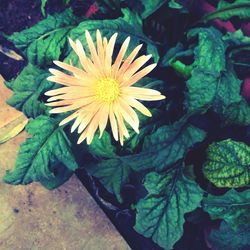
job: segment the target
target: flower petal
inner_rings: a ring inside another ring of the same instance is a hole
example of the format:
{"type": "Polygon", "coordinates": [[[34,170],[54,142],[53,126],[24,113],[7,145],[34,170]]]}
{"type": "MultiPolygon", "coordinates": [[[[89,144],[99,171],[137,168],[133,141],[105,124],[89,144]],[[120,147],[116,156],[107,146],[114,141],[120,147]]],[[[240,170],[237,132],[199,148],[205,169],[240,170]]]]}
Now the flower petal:
{"type": "Polygon", "coordinates": [[[115,103],[114,106],[114,113],[117,119],[118,126],[119,130],[119,136],[121,145],[123,145],[123,137],[129,138],[129,134],[127,129],[124,123],[124,121],[121,113],[118,107],[119,107],[117,103],[115,103]]]}
{"type": "Polygon", "coordinates": [[[103,46],[102,37],[100,32],[99,29],[97,29],[96,34],[96,38],[97,46],[98,56],[100,57],[100,61],[103,62],[104,60],[104,50],[103,46]]]}
{"type": "Polygon", "coordinates": [[[82,119],[84,115],[84,114],[83,110],[80,110],[76,120],[74,122],[71,128],[71,133],[73,133],[80,124],[82,119]]]}
{"type": "Polygon", "coordinates": [[[141,103],[135,99],[131,97],[125,97],[125,100],[127,100],[127,103],[132,107],[133,107],[139,111],[146,116],[151,117],[152,115],[150,111],[141,103]]]}
{"type": "Polygon", "coordinates": [[[85,140],[87,138],[89,126],[83,131],[83,132],[80,136],[77,142],[77,144],[79,144],[85,140]]]}
{"type": "Polygon", "coordinates": [[[153,89],[138,87],[123,87],[122,89],[121,87],[121,92],[125,94],[133,96],[133,95],[137,94],[153,96],[157,95],[161,95],[162,94],[158,91],[153,89]]]}
{"type": "Polygon", "coordinates": [[[108,77],[111,73],[111,71],[112,57],[115,43],[118,33],[114,33],[116,34],[113,34],[108,43],[106,48],[105,63],[105,72],[108,77]]]}
{"type": "Polygon", "coordinates": [[[57,61],[54,60],[53,63],[61,68],[73,73],[77,75],[84,76],[87,74],[82,70],[78,68],[63,62],[57,61]]]}
{"type": "Polygon", "coordinates": [[[96,48],[94,44],[92,39],[88,30],[86,30],[85,33],[86,40],[89,48],[89,50],[91,54],[93,61],[95,65],[95,66],[100,67],[101,67],[101,63],[99,58],[97,54],[96,48]]]}
{"type": "Polygon", "coordinates": [[[87,144],[90,145],[92,141],[95,133],[98,127],[99,122],[100,118],[100,109],[99,109],[92,119],[88,126],[87,144]]]}
{"type": "Polygon", "coordinates": [[[119,101],[121,113],[126,122],[134,129],[136,133],[139,133],[139,120],[137,115],[133,109],[121,98],[120,97],[119,101]]]}
{"type": "Polygon", "coordinates": [[[72,100],[64,100],[48,103],[47,103],[44,105],[53,107],[56,106],[64,106],[71,105],[76,101],[74,100],[70,99],[72,100]]]}
{"type": "Polygon", "coordinates": [[[93,63],[89,58],[87,58],[86,54],[80,41],[77,38],[76,43],[77,54],[78,56],[82,66],[85,71],[93,76],[95,76],[100,75],[96,69],[96,67],[93,63]]]}
{"type": "Polygon", "coordinates": [[[82,108],[82,109],[84,112],[84,116],[83,116],[79,127],[78,128],[78,133],[82,133],[82,132],[87,126],[91,120],[99,110],[102,104],[100,103],[92,103],[92,104],[86,107],[82,108]]]}
{"type": "Polygon", "coordinates": [[[118,131],[117,122],[114,114],[113,105],[110,105],[109,115],[110,125],[111,123],[111,128],[113,135],[114,139],[117,141],[118,141],[118,131]]]}
{"type": "Polygon", "coordinates": [[[113,72],[115,79],[117,74],[117,73],[120,66],[122,62],[124,56],[126,52],[130,41],[130,37],[127,37],[125,41],[123,43],[117,56],[115,61],[113,65],[113,72]]]}
{"type": "Polygon", "coordinates": [[[152,64],[144,68],[138,72],[129,79],[124,81],[124,82],[121,83],[122,86],[130,86],[132,85],[142,78],[149,73],[155,68],[157,64],[155,63],[156,64],[152,64]]]}
{"type": "MultiPolygon", "coordinates": [[[[89,86],[91,83],[96,81],[96,80],[93,76],[92,78],[88,77],[76,78],[75,76],[71,76],[63,73],[59,76],[58,74],[56,75],[51,76],[47,77],[47,80],[61,84],[67,86],[80,86],[84,87],[85,86],[89,86]]],[[[53,72],[55,71],[51,69],[51,72],[53,72]]]]}
{"type": "Polygon", "coordinates": [[[79,134],[83,132],[83,131],[88,125],[91,120],[95,114],[96,113],[91,112],[86,114],[84,115],[86,116],[82,116],[78,127],[78,131],[77,131],[79,134]]]}
{"type": "Polygon", "coordinates": [[[135,94],[132,96],[136,99],[144,101],[157,101],[162,100],[166,98],[164,95],[153,95],[155,96],[145,95],[135,94]]]}
{"type": "Polygon", "coordinates": [[[94,95],[94,91],[92,89],[85,87],[76,87],[68,86],[70,87],[65,87],[52,90],[45,92],[44,94],[48,96],[52,96],[46,101],[51,101],[63,99],[75,99],[89,97],[94,95]]]}
{"type": "Polygon", "coordinates": [[[123,81],[127,80],[141,68],[152,56],[153,55],[148,55],[146,56],[144,55],[140,57],[135,60],[128,68],[125,72],[123,76],[123,81]]]}
{"type": "Polygon", "coordinates": [[[137,46],[131,53],[123,63],[118,72],[118,76],[124,74],[124,73],[128,68],[138,53],[142,46],[142,44],[141,44],[137,46]]]}
{"type": "Polygon", "coordinates": [[[101,112],[99,123],[100,134],[99,138],[101,138],[105,129],[107,125],[108,118],[109,112],[109,105],[104,105],[101,109],[100,113],[101,112]]]}
{"type": "Polygon", "coordinates": [[[69,122],[75,118],[79,115],[79,111],[77,109],[77,111],[70,115],[64,119],[59,123],[59,126],[63,126],[65,124],[69,122]]]}
{"type": "Polygon", "coordinates": [[[66,112],[74,110],[89,104],[93,102],[94,98],[90,97],[91,98],[86,98],[77,100],[71,105],[69,105],[65,107],[61,107],[55,108],[49,111],[49,113],[55,114],[58,113],[66,112]]]}

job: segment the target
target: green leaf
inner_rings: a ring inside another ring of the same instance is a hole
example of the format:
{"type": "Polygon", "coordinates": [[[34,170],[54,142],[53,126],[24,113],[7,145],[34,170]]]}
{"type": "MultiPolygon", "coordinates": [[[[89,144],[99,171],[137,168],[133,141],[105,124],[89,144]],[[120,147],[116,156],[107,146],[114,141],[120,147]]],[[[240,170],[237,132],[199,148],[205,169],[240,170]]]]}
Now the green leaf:
{"type": "Polygon", "coordinates": [[[236,102],[229,105],[226,109],[223,114],[224,122],[229,124],[234,123],[241,125],[249,125],[250,123],[250,108],[247,102],[242,98],[243,99],[239,102],[236,102]]]}
{"type": "Polygon", "coordinates": [[[111,144],[111,140],[110,135],[106,132],[104,132],[102,138],[100,139],[96,135],[92,142],[88,147],[88,151],[95,157],[101,158],[100,157],[108,158],[111,160],[107,161],[103,160],[98,162],[99,163],[87,164],[86,167],[90,174],[98,178],[98,179],[104,186],[109,192],[115,194],[118,201],[122,203],[122,198],[120,192],[122,185],[128,181],[130,171],[130,167],[124,162],[116,154],[116,148],[111,144]]]}
{"type": "Polygon", "coordinates": [[[20,32],[16,32],[9,36],[8,35],[8,40],[14,43],[16,47],[24,51],[30,63],[35,64],[42,66],[46,64],[50,65],[53,60],[57,60],[60,58],[62,51],[67,43],[67,37],[72,29],[79,23],[78,18],[74,16],[72,11],[69,9],[61,13],[50,16],[50,15],[45,19],[41,21],[37,24],[27,29],[20,32]]]}
{"type": "Polygon", "coordinates": [[[220,1],[218,4],[216,11],[213,12],[203,17],[205,18],[201,19],[206,22],[210,20],[218,18],[223,20],[227,20],[231,18],[232,17],[238,17],[242,19],[249,19],[250,17],[250,4],[249,0],[236,0],[232,3],[227,2],[224,0],[220,0],[220,1]]]}
{"type": "Polygon", "coordinates": [[[235,230],[239,225],[244,224],[250,224],[250,213],[249,215],[250,207],[250,189],[242,192],[238,192],[233,189],[221,196],[209,195],[203,201],[203,207],[205,211],[209,213],[212,219],[223,219],[235,230]]]}
{"type": "Polygon", "coordinates": [[[209,237],[209,241],[213,247],[213,249],[220,250],[246,250],[250,248],[250,224],[245,225],[241,225],[237,230],[233,230],[227,223],[223,222],[222,222],[219,230],[213,230],[211,233],[209,237]]]}
{"type": "Polygon", "coordinates": [[[194,68],[190,65],[186,65],[180,61],[179,60],[175,60],[177,61],[174,61],[170,64],[173,69],[178,73],[185,78],[189,78],[191,77],[191,73],[193,69],[194,68]]]}
{"type": "Polygon", "coordinates": [[[63,0],[63,2],[66,6],[67,5],[69,4],[71,0],[63,0]]]}
{"type": "Polygon", "coordinates": [[[41,0],[41,11],[43,16],[45,16],[45,7],[47,3],[48,0],[41,0]]]}
{"type": "Polygon", "coordinates": [[[223,141],[212,143],[209,147],[207,153],[207,162],[205,162],[203,169],[204,173],[208,180],[218,187],[231,187],[235,188],[244,186],[250,184],[250,148],[245,144],[241,142],[237,142],[229,139],[223,141]]]}
{"type": "Polygon", "coordinates": [[[168,4],[170,8],[176,9],[183,13],[187,13],[188,11],[187,6],[188,8],[188,1],[184,0],[170,0],[170,2],[168,4]]]}
{"type": "Polygon", "coordinates": [[[140,16],[135,12],[130,11],[128,8],[125,8],[121,9],[121,10],[123,14],[123,20],[132,25],[135,26],[136,29],[141,29],[142,24],[142,20],[140,16]]]}
{"type": "Polygon", "coordinates": [[[44,187],[50,190],[54,189],[60,186],[66,182],[73,174],[74,173],[73,171],[69,169],[60,162],[56,162],[55,164],[50,164],[51,168],[51,172],[55,173],[54,174],[54,176],[48,179],[46,178],[41,178],[39,181],[44,187]]]}
{"type": "Polygon", "coordinates": [[[195,60],[193,66],[192,76],[187,82],[188,93],[187,98],[187,106],[190,112],[194,111],[207,105],[211,104],[213,100],[216,93],[216,89],[220,76],[221,72],[225,69],[225,50],[226,48],[222,40],[222,36],[220,32],[213,28],[204,28],[200,29],[195,29],[190,31],[188,35],[189,38],[194,38],[198,33],[199,41],[198,46],[194,49],[195,56],[195,60]]]}
{"type": "Polygon", "coordinates": [[[160,8],[166,1],[164,0],[140,0],[141,4],[143,5],[143,9],[140,14],[141,14],[142,18],[144,19],[151,15],[152,14],[160,8]]]}
{"type": "Polygon", "coordinates": [[[89,172],[100,180],[102,184],[106,187],[109,192],[114,193],[119,201],[121,201],[120,190],[123,184],[127,182],[131,169],[139,171],[151,168],[154,168],[160,171],[170,166],[183,158],[189,149],[196,143],[203,140],[205,137],[205,132],[188,124],[179,123],[168,126],[164,126],[155,131],[152,135],[146,137],[142,152],[125,156],[114,155],[114,151],[113,147],[108,139],[102,139],[101,145],[106,145],[106,149],[98,144],[93,144],[90,149],[90,152],[94,155],[111,159],[101,160],[99,163],[86,166],[89,172]],[[109,152],[108,148],[112,150],[109,152]]]}
{"type": "Polygon", "coordinates": [[[98,6],[98,10],[105,14],[111,12],[118,12],[120,9],[121,0],[96,0],[96,2],[98,6]]]}
{"type": "Polygon", "coordinates": [[[131,170],[129,165],[124,161],[123,162],[122,158],[116,157],[118,158],[111,159],[108,161],[102,161],[96,164],[89,164],[87,167],[89,173],[94,176],[98,178],[98,179],[104,186],[109,192],[115,194],[118,201],[122,203],[122,198],[120,193],[122,185],[126,183],[128,180],[129,175],[131,170]]]}
{"type": "Polygon", "coordinates": [[[151,237],[155,243],[168,250],[172,249],[174,244],[180,239],[183,233],[184,215],[187,213],[192,211],[198,207],[203,196],[203,192],[195,182],[185,178],[182,174],[180,170],[175,170],[165,175],[161,175],[155,172],[151,172],[146,176],[144,185],[148,192],[147,196],[139,201],[136,206],[136,221],[135,230],[139,233],[146,237],[151,237]]]}
{"type": "Polygon", "coordinates": [[[152,117],[147,117],[139,113],[136,114],[138,115],[140,122],[140,131],[138,135],[132,128],[128,128],[129,133],[130,135],[129,140],[125,141],[125,145],[127,151],[128,149],[130,152],[134,152],[138,146],[142,144],[146,136],[153,133],[159,126],[161,122],[160,121],[160,114],[159,110],[156,109],[152,110],[151,108],[152,117]]]}
{"type": "MultiPolygon", "coordinates": [[[[163,126],[159,128],[153,133],[145,138],[141,153],[124,156],[119,157],[119,159],[131,168],[136,171],[141,171],[146,169],[150,169],[155,168],[158,172],[170,166],[185,157],[185,156],[189,149],[197,143],[202,141],[205,138],[206,134],[204,131],[182,121],[168,126],[163,126]]],[[[114,159],[107,159],[109,160],[104,160],[103,164],[118,164],[119,162],[114,159]]]]}
{"type": "Polygon", "coordinates": [[[190,113],[204,107],[212,104],[214,98],[216,93],[216,88],[219,76],[219,75],[214,73],[203,71],[199,69],[194,69],[192,72],[192,76],[187,82],[188,91],[187,100],[187,107],[190,113]]]}
{"type": "Polygon", "coordinates": [[[203,107],[210,108],[208,107],[213,106],[214,111],[218,113],[222,118],[225,124],[234,123],[241,125],[250,125],[250,108],[247,103],[240,94],[241,88],[241,82],[237,77],[234,71],[231,58],[226,57],[226,49],[231,49],[231,47],[239,44],[244,44],[248,39],[243,38],[241,33],[233,34],[222,37],[222,34],[214,28],[202,29],[194,29],[189,32],[188,37],[192,38],[196,37],[199,31],[199,41],[198,45],[195,49],[195,60],[193,64],[192,76],[187,82],[188,93],[187,94],[187,107],[191,112],[203,107]]]}
{"type": "Polygon", "coordinates": [[[65,134],[62,127],[58,127],[57,120],[46,116],[40,116],[33,120],[27,125],[27,131],[32,137],[27,139],[20,147],[14,170],[5,174],[4,181],[7,183],[16,185],[21,184],[28,184],[34,181],[39,181],[43,182],[47,179],[49,180],[55,178],[57,173],[52,172],[56,162],[62,162],[71,172],[78,168],[71,150],[70,143],[65,134]]]}
{"type": "Polygon", "coordinates": [[[88,147],[88,151],[94,156],[108,158],[116,157],[116,148],[112,145],[110,135],[105,130],[101,138],[98,137],[100,136],[95,135],[92,142],[88,147]]]}
{"type": "MultiPolygon", "coordinates": [[[[176,46],[171,48],[167,50],[166,54],[162,57],[161,62],[161,66],[170,66],[171,64],[171,62],[176,61],[180,54],[181,57],[183,52],[186,53],[186,51],[184,51],[184,47],[182,43],[177,43],[177,45],[176,46]]],[[[191,51],[191,56],[193,53],[193,51],[191,51]]]]}
{"type": "MultiPolygon", "coordinates": [[[[129,139],[125,141],[125,144],[126,150],[133,152],[139,144],[143,143],[144,138],[149,134],[150,134],[156,130],[162,123],[161,118],[163,117],[160,117],[161,112],[160,110],[156,108],[155,108],[150,109],[151,113],[152,113],[152,117],[148,117],[143,115],[139,112],[137,112],[138,118],[139,116],[140,126],[140,132],[138,135],[131,127],[127,127],[130,135],[129,139]]],[[[134,85],[140,87],[149,88],[161,91],[166,83],[161,80],[159,80],[147,77],[145,77],[139,81],[134,85]]]]}
{"type": "MultiPolygon", "coordinates": [[[[73,40],[78,39],[82,42],[84,48],[88,48],[84,33],[85,30],[88,30],[91,34],[94,41],[95,39],[96,31],[98,28],[101,32],[103,37],[105,36],[109,39],[114,33],[118,32],[117,43],[122,44],[129,35],[131,39],[129,47],[129,52],[142,42],[147,45],[147,53],[152,55],[156,63],[159,59],[159,55],[156,47],[153,41],[146,36],[144,34],[142,30],[142,25],[138,25],[138,21],[136,18],[134,23],[132,23],[133,19],[128,22],[126,21],[127,15],[129,15],[128,11],[124,12],[125,16],[117,19],[111,20],[89,20],[81,22],[78,26],[71,31],[70,36],[73,40]]],[[[73,64],[77,64],[78,60],[76,55],[72,51],[66,59],[66,61],[72,60],[73,64]]]]}
{"type": "Polygon", "coordinates": [[[23,112],[26,116],[34,118],[42,114],[46,113],[48,109],[40,99],[41,95],[48,90],[52,88],[55,85],[45,79],[49,76],[48,72],[40,69],[30,64],[29,63],[12,83],[11,82],[11,87],[14,92],[13,96],[7,101],[8,104],[23,112]]]}
{"type": "Polygon", "coordinates": [[[229,32],[225,35],[223,36],[223,40],[229,44],[229,46],[237,46],[238,49],[238,46],[243,45],[243,46],[250,45],[250,38],[249,36],[245,36],[241,29],[238,30],[234,32],[229,32]]]}
{"type": "Polygon", "coordinates": [[[189,149],[197,143],[203,141],[206,135],[204,131],[198,128],[186,123],[182,121],[178,121],[172,125],[163,126],[158,129],[153,133],[145,138],[142,151],[140,154],[133,156],[128,156],[128,160],[131,161],[131,166],[134,170],[138,171],[141,169],[145,169],[154,167],[159,171],[170,166],[185,157],[185,156],[189,149]]]}
{"type": "Polygon", "coordinates": [[[194,50],[195,60],[193,66],[205,71],[213,73],[220,73],[225,67],[225,50],[226,48],[222,40],[222,36],[221,32],[216,29],[212,27],[210,28],[197,28],[192,30],[188,32],[188,40],[193,39],[198,36],[198,46],[194,50]]]}
{"type": "Polygon", "coordinates": [[[235,123],[241,125],[250,125],[250,108],[247,103],[244,99],[240,94],[242,81],[237,78],[232,66],[227,66],[226,71],[222,72],[216,90],[216,95],[213,102],[213,109],[219,114],[220,114],[223,119],[224,123],[235,123]]]}

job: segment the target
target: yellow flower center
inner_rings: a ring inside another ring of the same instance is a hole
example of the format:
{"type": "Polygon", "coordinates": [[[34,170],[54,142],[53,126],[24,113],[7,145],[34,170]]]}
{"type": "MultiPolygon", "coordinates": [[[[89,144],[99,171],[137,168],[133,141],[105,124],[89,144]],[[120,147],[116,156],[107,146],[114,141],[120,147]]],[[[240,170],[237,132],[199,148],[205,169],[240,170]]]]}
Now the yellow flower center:
{"type": "Polygon", "coordinates": [[[98,100],[103,101],[109,103],[113,102],[118,96],[119,94],[119,85],[118,81],[113,78],[107,77],[105,78],[101,78],[96,82],[95,89],[96,96],[98,100]]]}

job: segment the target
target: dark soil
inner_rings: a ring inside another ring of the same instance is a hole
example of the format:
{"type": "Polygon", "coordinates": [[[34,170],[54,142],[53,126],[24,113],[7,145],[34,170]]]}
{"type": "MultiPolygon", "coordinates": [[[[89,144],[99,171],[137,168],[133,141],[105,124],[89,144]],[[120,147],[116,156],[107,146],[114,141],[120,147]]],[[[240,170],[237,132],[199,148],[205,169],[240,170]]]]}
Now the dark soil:
{"type": "MultiPolygon", "coordinates": [[[[132,180],[130,184],[125,186],[122,191],[124,202],[123,204],[119,204],[116,200],[113,195],[109,194],[98,181],[89,176],[84,170],[78,170],[77,174],[79,178],[90,193],[105,212],[125,239],[134,250],[157,250],[161,249],[149,239],[145,238],[134,231],[133,226],[135,222],[135,214],[133,210],[128,209],[135,201],[134,192],[137,187],[135,182],[132,180]]],[[[0,0],[0,44],[3,48],[12,49],[25,58],[21,61],[17,61],[6,56],[0,52],[0,73],[7,81],[17,76],[27,63],[24,55],[9,42],[4,37],[1,33],[9,34],[20,31],[33,25],[44,18],[41,13],[40,8],[41,3],[40,0],[0,0]]],[[[184,227],[185,233],[181,240],[175,245],[175,250],[204,250],[208,249],[205,242],[203,230],[207,222],[206,220],[197,224],[187,222],[184,227]]],[[[71,5],[77,14],[87,13],[86,12],[93,1],[89,0],[85,1],[78,0],[72,1],[71,5]]],[[[65,7],[62,2],[62,0],[49,0],[46,7],[46,14],[62,11],[65,7]]],[[[191,216],[195,217],[197,213],[196,213],[191,216]]],[[[202,215],[203,218],[207,216],[202,215]]]]}

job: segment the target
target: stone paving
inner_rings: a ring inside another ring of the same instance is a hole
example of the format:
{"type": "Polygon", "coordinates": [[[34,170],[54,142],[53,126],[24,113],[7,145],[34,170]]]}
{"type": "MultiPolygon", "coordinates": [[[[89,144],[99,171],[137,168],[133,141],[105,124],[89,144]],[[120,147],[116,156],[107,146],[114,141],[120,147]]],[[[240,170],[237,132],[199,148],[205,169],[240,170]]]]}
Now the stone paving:
{"type": "MultiPolygon", "coordinates": [[[[0,145],[0,246],[0,250],[103,250],[126,250],[130,248],[121,236],[78,179],[74,176],[66,183],[58,189],[51,191],[47,190],[37,183],[35,183],[25,186],[11,186],[2,182],[2,177],[7,169],[11,169],[14,165],[19,145],[24,141],[27,135],[24,131],[22,133],[0,145]]],[[[3,99],[6,99],[9,94],[8,90],[4,91],[0,80],[0,114],[6,114],[6,116],[0,116],[0,129],[6,126],[8,119],[11,120],[10,115],[15,113],[12,109],[3,104],[3,99]]]]}

